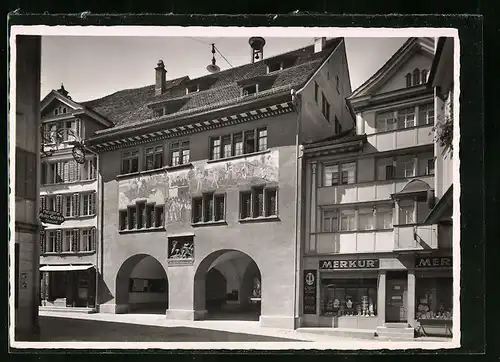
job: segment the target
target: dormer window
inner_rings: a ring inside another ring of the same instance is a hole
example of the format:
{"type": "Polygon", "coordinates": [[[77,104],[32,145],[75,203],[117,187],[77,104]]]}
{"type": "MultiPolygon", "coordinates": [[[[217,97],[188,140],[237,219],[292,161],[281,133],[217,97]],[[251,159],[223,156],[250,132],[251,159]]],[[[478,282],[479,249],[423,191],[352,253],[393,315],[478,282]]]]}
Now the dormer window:
{"type": "Polygon", "coordinates": [[[164,108],[157,108],[159,109],[155,109],[154,112],[154,116],[156,117],[160,117],[164,115],[164,108]]]}
{"type": "Polygon", "coordinates": [[[428,71],[425,69],[421,71],[422,84],[423,83],[427,83],[427,79],[428,71]]]}
{"type": "Polygon", "coordinates": [[[67,113],[67,108],[65,107],[62,108],[62,112],[63,114],[67,113]]]}
{"type": "Polygon", "coordinates": [[[193,92],[198,92],[199,90],[199,85],[197,84],[193,84],[195,85],[188,86],[186,89],[186,94],[195,93],[193,92]]]}
{"type": "Polygon", "coordinates": [[[266,73],[270,73],[284,69],[283,68],[283,63],[281,62],[273,62],[275,63],[270,63],[267,68],[268,72],[266,73]]]}
{"type": "Polygon", "coordinates": [[[406,87],[411,87],[412,85],[412,77],[411,73],[407,73],[405,77],[406,79],[406,87]]]}
{"type": "Polygon", "coordinates": [[[242,88],[242,96],[245,96],[258,93],[258,84],[254,84],[252,85],[246,86],[242,88]]]}

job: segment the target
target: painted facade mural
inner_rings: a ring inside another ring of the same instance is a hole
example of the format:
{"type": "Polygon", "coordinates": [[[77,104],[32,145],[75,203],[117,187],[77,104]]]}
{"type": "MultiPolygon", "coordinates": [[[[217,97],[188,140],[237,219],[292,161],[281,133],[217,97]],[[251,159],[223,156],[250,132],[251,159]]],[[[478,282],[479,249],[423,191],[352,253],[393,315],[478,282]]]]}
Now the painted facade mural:
{"type": "Polygon", "coordinates": [[[268,153],[225,162],[209,163],[204,162],[194,163],[192,168],[164,172],[151,175],[146,175],[119,181],[119,208],[123,209],[139,200],[145,200],[165,205],[165,217],[166,223],[179,222],[190,222],[191,198],[193,194],[199,194],[206,191],[212,191],[218,189],[230,190],[246,184],[266,184],[278,182],[279,156],[279,151],[275,150],[268,153]]]}

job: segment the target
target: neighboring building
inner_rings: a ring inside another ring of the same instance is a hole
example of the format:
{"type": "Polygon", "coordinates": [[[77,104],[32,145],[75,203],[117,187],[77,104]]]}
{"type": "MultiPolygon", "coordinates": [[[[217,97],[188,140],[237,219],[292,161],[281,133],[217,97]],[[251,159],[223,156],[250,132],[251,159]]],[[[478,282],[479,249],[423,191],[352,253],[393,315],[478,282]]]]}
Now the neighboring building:
{"type": "Polygon", "coordinates": [[[451,234],[437,225],[424,225],[429,210],[428,201],[432,199],[434,183],[434,151],[433,128],[435,116],[432,91],[425,84],[433,58],[434,40],[426,38],[410,38],[375,74],[347,98],[356,116],[356,126],[339,137],[332,137],[304,146],[306,164],[304,224],[302,241],[304,245],[301,286],[301,326],[366,329],[375,332],[382,337],[413,338],[421,318],[436,316],[450,319],[452,308],[451,234]]]}
{"type": "Polygon", "coordinates": [[[87,150],[84,163],[80,164],[74,156],[72,151],[74,146],[73,142],[83,140],[99,129],[111,126],[111,122],[95,112],[73,101],[62,85],[61,89],[51,91],[41,102],[41,120],[43,151],[41,166],[40,209],[62,213],[64,220],[61,225],[43,223],[43,229],[40,234],[41,240],[40,261],[41,309],[76,308],[81,311],[95,311],[96,288],[97,250],[98,235],[97,230],[98,185],[97,157],[87,150]]]}
{"type": "Polygon", "coordinates": [[[38,288],[39,243],[38,238],[40,226],[38,219],[38,167],[40,146],[38,129],[39,119],[41,40],[39,36],[16,35],[16,114],[15,121],[16,125],[15,144],[15,227],[14,240],[15,244],[14,263],[15,274],[14,299],[14,307],[15,341],[35,340],[39,339],[38,306],[39,299],[38,288]]]}
{"type": "Polygon", "coordinates": [[[87,142],[99,155],[103,187],[102,225],[103,259],[102,282],[99,286],[99,308],[101,312],[125,313],[137,310],[156,309],[175,319],[203,319],[212,314],[233,312],[260,319],[261,325],[294,328],[297,322],[300,251],[296,230],[301,199],[301,144],[340,133],[352,127],[353,120],[344,100],[351,92],[344,39],[316,39],[315,45],[263,60],[263,38],[251,38],[252,58],[249,64],[194,79],[185,77],[167,81],[165,66],[161,60],[156,68],[156,85],[123,91],[84,104],[115,123],[114,127],[99,131],[87,142]]]}

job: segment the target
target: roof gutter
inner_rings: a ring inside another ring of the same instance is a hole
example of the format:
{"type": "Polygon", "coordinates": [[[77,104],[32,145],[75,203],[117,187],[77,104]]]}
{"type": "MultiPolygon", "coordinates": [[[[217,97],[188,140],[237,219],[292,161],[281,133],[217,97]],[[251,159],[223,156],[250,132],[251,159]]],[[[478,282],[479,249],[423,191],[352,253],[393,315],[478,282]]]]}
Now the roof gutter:
{"type": "Polygon", "coordinates": [[[300,281],[301,265],[301,239],[302,232],[301,231],[302,223],[300,222],[301,218],[299,203],[300,189],[301,184],[300,180],[302,174],[300,164],[303,156],[300,154],[301,134],[301,93],[329,60],[338,48],[344,41],[343,38],[319,66],[316,70],[304,83],[296,92],[293,88],[290,92],[293,104],[297,113],[296,124],[296,161],[295,200],[296,200],[294,208],[295,218],[295,233],[294,237],[295,241],[294,256],[294,264],[295,268],[294,277],[294,294],[295,298],[294,307],[294,330],[297,326],[297,321],[299,318],[300,290],[297,283],[300,281]]]}

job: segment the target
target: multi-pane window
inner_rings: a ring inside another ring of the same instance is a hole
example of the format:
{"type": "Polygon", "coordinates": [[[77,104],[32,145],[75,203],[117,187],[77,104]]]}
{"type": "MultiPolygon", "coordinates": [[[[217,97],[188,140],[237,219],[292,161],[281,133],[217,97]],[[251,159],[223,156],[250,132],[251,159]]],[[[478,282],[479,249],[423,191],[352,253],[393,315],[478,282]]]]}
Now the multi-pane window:
{"type": "Polygon", "coordinates": [[[418,121],[419,125],[429,125],[434,124],[434,106],[431,102],[430,104],[426,104],[422,105],[419,106],[419,119],[418,121]]]}
{"type": "Polygon", "coordinates": [[[361,208],[359,209],[358,210],[358,225],[357,229],[360,230],[373,230],[374,228],[374,212],[373,208],[361,208]]]}
{"type": "Polygon", "coordinates": [[[94,158],[88,158],[82,166],[82,170],[81,179],[84,180],[91,180],[96,178],[96,159],[94,158]]]}
{"type": "Polygon", "coordinates": [[[74,243],[76,239],[76,236],[77,230],[64,230],[63,237],[62,248],[62,252],[72,252],[74,247],[74,243]]]}
{"type": "Polygon", "coordinates": [[[330,120],[330,105],[324,93],[322,93],[322,112],[325,117],[329,122],[330,120]]]}
{"type": "Polygon", "coordinates": [[[125,209],[119,210],[119,230],[137,230],[151,228],[158,228],[162,226],[164,221],[164,205],[156,205],[152,203],[138,202],[134,205],[130,205],[125,209]]]}
{"type": "Polygon", "coordinates": [[[128,213],[127,217],[128,221],[128,228],[129,230],[136,229],[137,227],[137,210],[136,205],[132,206],[129,206],[127,209],[128,213]]]}
{"type": "Polygon", "coordinates": [[[170,148],[170,165],[175,166],[190,163],[190,146],[189,141],[179,141],[171,143],[170,148]]]}
{"type": "Polygon", "coordinates": [[[396,122],[395,113],[391,111],[392,112],[386,112],[377,114],[376,117],[376,128],[377,132],[381,132],[395,130],[396,128],[396,122]]]}
{"type": "Polygon", "coordinates": [[[377,206],[375,211],[376,217],[376,228],[380,230],[383,229],[391,229],[393,226],[393,210],[392,206],[388,206],[382,205],[381,206],[377,206]]]}
{"type": "Polygon", "coordinates": [[[94,180],[97,174],[96,169],[96,158],[86,158],[85,163],[81,165],[72,159],[70,160],[51,163],[41,163],[41,184],[50,184],[70,182],[90,180],[94,180]]]}
{"type": "Polygon", "coordinates": [[[132,151],[127,151],[122,153],[121,158],[121,174],[125,174],[138,172],[139,170],[139,151],[137,150],[130,150],[132,151]]]}
{"type": "Polygon", "coordinates": [[[83,252],[88,251],[92,251],[93,242],[92,237],[93,239],[93,234],[92,229],[83,229],[81,232],[81,236],[79,242],[79,246],[78,251],[83,252]]]}
{"type": "Polygon", "coordinates": [[[277,188],[255,187],[250,191],[240,192],[240,219],[255,218],[277,216],[277,188]]]}
{"type": "Polygon", "coordinates": [[[432,153],[421,153],[419,154],[412,154],[386,158],[381,158],[376,160],[377,176],[377,180],[389,180],[397,178],[408,178],[418,176],[426,176],[434,174],[434,158],[432,153]]]}
{"type": "Polygon", "coordinates": [[[415,107],[410,107],[398,111],[398,128],[401,129],[407,128],[416,126],[415,125],[415,107]]]}
{"type": "Polygon", "coordinates": [[[46,210],[51,211],[56,211],[56,196],[54,195],[48,196],[47,194],[46,199],[46,207],[45,205],[46,210]]]}
{"type": "Polygon", "coordinates": [[[341,184],[350,184],[355,183],[356,169],[356,162],[345,163],[332,165],[325,165],[323,168],[323,187],[333,186],[341,184]]]}
{"type": "Polygon", "coordinates": [[[222,221],[225,219],[225,194],[220,194],[208,193],[204,194],[200,197],[193,198],[192,217],[192,222],[195,223],[222,221]]]}
{"type": "Polygon", "coordinates": [[[410,160],[408,161],[403,162],[404,176],[405,177],[411,177],[415,176],[414,160],[410,160]]]}
{"type": "Polygon", "coordinates": [[[71,217],[76,215],[73,215],[73,196],[71,195],[68,195],[64,196],[64,216],[67,217],[71,217]]]}
{"type": "Polygon", "coordinates": [[[55,230],[51,230],[46,232],[46,237],[45,252],[49,253],[51,252],[55,252],[56,250],[56,241],[57,235],[55,230]]]}
{"type": "Polygon", "coordinates": [[[404,224],[414,224],[415,222],[415,216],[414,218],[415,210],[415,202],[412,200],[403,200],[399,201],[399,224],[403,225],[404,224]]]}
{"type": "Polygon", "coordinates": [[[435,161],[433,157],[432,159],[428,159],[426,163],[426,167],[425,174],[428,175],[434,175],[435,172],[434,167],[435,161]]]}
{"type": "Polygon", "coordinates": [[[323,210],[322,215],[322,231],[327,232],[350,231],[377,230],[392,229],[392,218],[393,210],[392,205],[381,205],[374,207],[364,207],[349,209],[345,209],[323,210]]]}
{"type": "Polygon", "coordinates": [[[158,146],[149,147],[145,149],[145,169],[148,170],[157,169],[163,167],[163,146],[161,145],[156,145],[158,146]]]}
{"type": "Polygon", "coordinates": [[[210,138],[210,159],[215,160],[228,157],[254,153],[259,151],[263,151],[267,149],[267,128],[259,128],[227,135],[214,137],[210,138]]]}
{"type": "Polygon", "coordinates": [[[343,231],[350,231],[355,230],[356,227],[355,222],[356,224],[355,210],[347,209],[343,210],[340,210],[340,230],[343,231]]]}
{"type": "Polygon", "coordinates": [[[337,232],[338,230],[338,211],[336,210],[326,210],[324,211],[323,212],[323,223],[322,230],[325,232],[337,232]]]}
{"type": "Polygon", "coordinates": [[[82,195],[82,199],[81,203],[82,207],[81,211],[81,215],[86,216],[92,215],[95,214],[94,205],[95,207],[95,193],[87,193],[82,195]]]}

